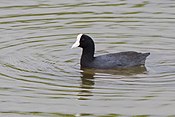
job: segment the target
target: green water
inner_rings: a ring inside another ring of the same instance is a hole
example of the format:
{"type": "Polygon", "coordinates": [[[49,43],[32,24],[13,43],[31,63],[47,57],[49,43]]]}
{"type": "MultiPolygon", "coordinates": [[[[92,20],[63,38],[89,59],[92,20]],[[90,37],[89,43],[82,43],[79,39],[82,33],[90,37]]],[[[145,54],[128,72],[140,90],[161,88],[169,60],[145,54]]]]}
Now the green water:
{"type": "Polygon", "coordinates": [[[2,0],[0,3],[0,116],[5,117],[90,117],[124,117],[128,116],[137,117],[171,117],[175,116],[175,61],[175,1],[171,0],[150,0],[142,1],[138,0],[130,1],[125,0],[109,1],[102,0],[98,1],[72,0],[73,1],[53,0],[14,0],[2,0]],[[125,70],[110,70],[106,71],[102,70],[80,70],[79,60],[81,55],[81,49],[70,49],[76,38],[79,33],[89,34],[94,40],[96,44],[96,55],[124,51],[150,52],[151,54],[147,59],[145,68],[136,68],[125,70]]]}

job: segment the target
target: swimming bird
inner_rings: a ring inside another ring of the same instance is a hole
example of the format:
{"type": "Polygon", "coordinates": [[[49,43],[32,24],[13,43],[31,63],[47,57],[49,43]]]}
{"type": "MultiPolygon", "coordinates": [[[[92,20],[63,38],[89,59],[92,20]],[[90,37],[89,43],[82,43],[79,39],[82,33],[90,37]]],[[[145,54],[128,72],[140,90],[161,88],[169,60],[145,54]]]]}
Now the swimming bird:
{"type": "Polygon", "coordinates": [[[97,56],[95,58],[94,54],[95,50],[95,45],[93,39],[89,36],[85,34],[78,34],[76,42],[72,45],[72,49],[73,48],[79,47],[83,49],[80,61],[81,69],[86,68],[104,69],[108,69],[123,68],[127,68],[137,66],[145,65],[145,63],[146,57],[150,55],[150,53],[140,53],[132,51],[121,52],[117,53],[113,53],[97,56]]]}

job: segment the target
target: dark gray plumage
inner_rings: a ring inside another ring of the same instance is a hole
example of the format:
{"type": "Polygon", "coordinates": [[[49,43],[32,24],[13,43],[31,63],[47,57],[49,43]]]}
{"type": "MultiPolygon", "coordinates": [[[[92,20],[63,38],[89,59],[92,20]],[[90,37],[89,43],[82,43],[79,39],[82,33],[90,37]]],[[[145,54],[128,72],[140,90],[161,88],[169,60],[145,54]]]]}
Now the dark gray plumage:
{"type": "Polygon", "coordinates": [[[146,57],[151,54],[149,53],[140,53],[132,51],[123,52],[115,53],[108,54],[95,57],[94,58],[95,45],[93,40],[88,36],[84,34],[79,34],[77,37],[77,41],[75,43],[72,47],[72,48],[77,47],[81,47],[83,50],[81,57],[81,62],[80,60],[81,68],[88,68],[105,69],[123,68],[126,68],[136,66],[144,65],[145,63],[146,57]]]}

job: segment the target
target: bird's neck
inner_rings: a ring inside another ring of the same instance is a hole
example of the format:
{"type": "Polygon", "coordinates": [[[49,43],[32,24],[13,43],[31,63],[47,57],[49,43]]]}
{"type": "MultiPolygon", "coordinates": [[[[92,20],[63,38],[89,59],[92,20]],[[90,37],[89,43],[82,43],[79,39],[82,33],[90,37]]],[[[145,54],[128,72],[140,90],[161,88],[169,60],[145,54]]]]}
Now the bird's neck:
{"type": "Polygon", "coordinates": [[[81,59],[81,65],[83,65],[86,61],[86,64],[93,61],[94,59],[94,57],[95,47],[86,47],[88,48],[83,48],[81,59]]]}

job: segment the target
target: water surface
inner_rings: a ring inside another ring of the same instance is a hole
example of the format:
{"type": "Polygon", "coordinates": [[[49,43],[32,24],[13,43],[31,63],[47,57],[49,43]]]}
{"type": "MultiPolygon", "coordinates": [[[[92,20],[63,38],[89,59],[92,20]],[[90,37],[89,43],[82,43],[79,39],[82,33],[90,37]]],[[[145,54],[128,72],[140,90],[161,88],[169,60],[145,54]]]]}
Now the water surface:
{"type": "Polygon", "coordinates": [[[75,0],[69,1],[57,0],[17,0],[13,1],[9,0],[2,0],[0,3],[0,115],[4,117],[58,117],[66,116],[71,117],[80,116],[93,117],[102,116],[111,117],[134,116],[154,116],[161,117],[175,116],[175,62],[174,64],[175,56],[175,27],[175,1],[171,0],[161,0],[153,1],[149,0],[143,1],[138,0],[132,1],[121,0],[113,1],[93,1],[75,0]],[[76,38],[79,33],[85,33],[90,35],[95,40],[96,46],[96,55],[124,51],[150,52],[151,54],[147,59],[145,67],[122,70],[80,70],[79,61],[81,54],[81,49],[70,49],[76,38]]]}

